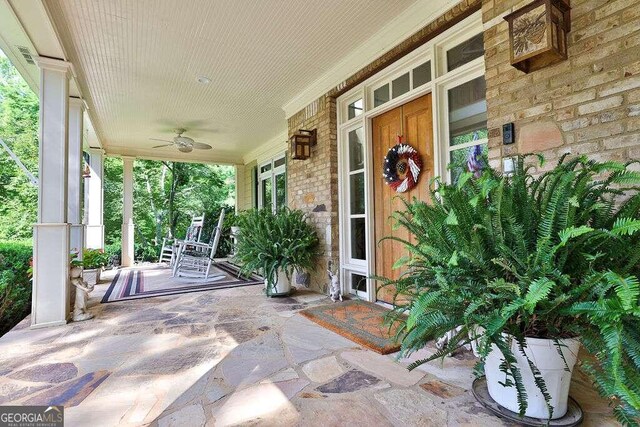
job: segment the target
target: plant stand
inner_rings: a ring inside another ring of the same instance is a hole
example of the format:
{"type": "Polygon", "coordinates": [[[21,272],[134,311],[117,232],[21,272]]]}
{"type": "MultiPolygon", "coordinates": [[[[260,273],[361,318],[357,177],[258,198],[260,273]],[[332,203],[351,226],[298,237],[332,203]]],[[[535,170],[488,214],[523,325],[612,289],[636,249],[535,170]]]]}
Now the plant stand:
{"type": "Polygon", "coordinates": [[[552,420],[541,419],[528,417],[521,418],[518,414],[507,409],[498,404],[489,394],[485,376],[474,380],[472,387],[473,394],[477,401],[493,413],[500,417],[525,426],[547,426],[570,427],[579,425],[582,421],[584,416],[583,411],[579,405],[573,398],[569,397],[567,412],[563,417],[552,420]]]}

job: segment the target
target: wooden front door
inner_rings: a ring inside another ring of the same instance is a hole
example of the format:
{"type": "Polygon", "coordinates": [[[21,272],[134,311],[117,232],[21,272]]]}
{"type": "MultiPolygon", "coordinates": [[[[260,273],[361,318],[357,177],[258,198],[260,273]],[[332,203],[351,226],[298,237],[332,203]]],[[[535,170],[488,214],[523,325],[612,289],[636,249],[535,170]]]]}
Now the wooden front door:
{"type": "MultiPolygon", "coordinates": [[[[407,231],[403,229],[394,230],[392,216],[395,211],[405,209],[400,197],[410,201],[415,197],[421,200],[427,200],[429,182],[433,175],[434,168],[433,157],[433,131],[431,94],[428,94],[376,117],[372,121],[372,142],[374,189],[375,249],[375,275],[395,279],[400,276],[401,270],[391,268],[395,262],[407,252],[401,243],[393,240],[380,241],[383,237],[394,236],[403,239],[409,239],[407,231]],[[423,167],[416,187],[404,193],[397,193],[387,185],[383,177],[383,169],[384,159],[389,149],[396,144],[398,135],[402,135],[404,142],[414,147],[422,157],[423,167]]],[[[393,304],[395,290],[387,287],[377,289],[377,299],[393,304]]]]}

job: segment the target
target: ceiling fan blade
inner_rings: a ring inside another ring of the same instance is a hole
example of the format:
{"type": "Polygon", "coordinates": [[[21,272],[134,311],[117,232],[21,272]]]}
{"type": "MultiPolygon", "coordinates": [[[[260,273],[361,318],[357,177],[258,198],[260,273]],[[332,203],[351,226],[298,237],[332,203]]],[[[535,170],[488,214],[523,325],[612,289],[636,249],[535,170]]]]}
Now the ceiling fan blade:
{"type": "Polygon", "coordinates": [[[150,140],[157,141],[172,143],[173,145],[173,141],[166,140],[162,139],[154,138],[149,138],[150,140]]]}
{"type": "Polygon", "coordinates": [[[212,149],[212,146],[209,145],[204,143],[198,142],[193,142],[192,145],[194,149],[207,150],[212,149]]]}
{"type": "Polygon", "coordinates": [[[152,147],[153,149],[165,147],[175,145],[172,143],[168,143],[170,144],[165,144],[152,147]]]}

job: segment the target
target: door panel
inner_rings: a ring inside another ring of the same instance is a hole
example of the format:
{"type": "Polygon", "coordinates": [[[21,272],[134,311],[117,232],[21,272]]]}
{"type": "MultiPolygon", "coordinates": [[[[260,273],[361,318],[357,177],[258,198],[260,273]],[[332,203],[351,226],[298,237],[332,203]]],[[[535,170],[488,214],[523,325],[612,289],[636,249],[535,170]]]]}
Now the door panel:
{"type": "MultiPolygon", "coordinates": [[[[372,143],[374,190],[375,250],[376,275],[396,279],[400,276],[402,270],[393,270],[392,265],[407,252],[401,243],[393,240],[380,241],[384,237],[392,236],[407,240],[411,238],[404,229],[393,230],[393,221],[392,216],[395,211],[404,210],[404,205],[401,199],[411,200],[415,197],[421,200],[427,200],[429,182],[433,175],[433,138],[431,93],[374,118],[372,122],[372,143]],[[423,166],[416,188],[404,193],[397,193],[385,183],[382,173],[382,169],[387,151],[396,144],[398,135],[404,135],[403,141],[417,149],[423,159],[423,166]]],[[[377,299],[393,304],[395,290],[389,287],[377,289],[377,299]]]]}

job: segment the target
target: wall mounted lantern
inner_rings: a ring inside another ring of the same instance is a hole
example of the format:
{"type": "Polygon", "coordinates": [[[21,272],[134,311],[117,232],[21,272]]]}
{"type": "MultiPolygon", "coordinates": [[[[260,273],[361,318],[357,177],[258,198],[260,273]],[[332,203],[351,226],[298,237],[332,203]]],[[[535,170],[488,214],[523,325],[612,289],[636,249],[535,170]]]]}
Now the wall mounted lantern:
{"type": "Polygon", "coordinates": [[[526,73],[537,70],[567,59],[567,35],[570,31],[570,9],[569,0],[538,0],[504,17],[509,24],[509,33],[511,45],[511,65],[526,73]]]}
{"type": "Polygon", "coordinates": [[[307,130],[300,129],[300,130],[292,135],[290,139],[291,147],[292,159],[297,160],[307,160],[311,155],[311,147],[317,145],[317,129],[307,130]]]}

